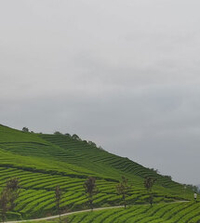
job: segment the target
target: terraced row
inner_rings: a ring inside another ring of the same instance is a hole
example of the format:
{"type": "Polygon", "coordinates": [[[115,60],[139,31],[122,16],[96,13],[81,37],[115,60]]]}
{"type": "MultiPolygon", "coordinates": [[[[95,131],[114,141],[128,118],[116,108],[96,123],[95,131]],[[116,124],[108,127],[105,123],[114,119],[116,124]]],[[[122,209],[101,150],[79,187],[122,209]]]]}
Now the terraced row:
{"type": "MultiPolygon", "coordinates": [[[[48,135],[38,134],[38,138],[42,137],[43,143],[18,142],[18,143],[11,142],[7,143],[0,143],[0,148],[14,152],[22,155],[31,156],[42,156],[46,158],[52,158],[60,162],[63,162],[63,168],[67,168],[68,173],[74,174],[74,171],[78,173],[89,175],[94,175],[93,170],[101,176],[104,171],[104,178],[107,173],[107,177],[118,178],[125,173],[129,179],[134,173],[134,186],[141,187],[143,184],[143,180],[141,177],[149,176],[156,177],[158,183],[165,187],[176,189],[178,193],[180,190],[180,185],[175,183],[168,179],[163,177],[159,177],[155,172],[142,167],[142,166],[127,159],[119,157],[104,151],[100,150],[93,146],[92,146],[85,142],[72,139],[72,138],[62,135],[48,135]],[[54,148],[56,145],[56,149],[54,148]]],[[[5,158],[1,160],[0,159],[0,163],[8,163],[5,158]]]]}
{"type": "MultiPolygon", "coordinates": [[[[61,208],[75,210],[81,208],[87,208],[87,199],[85,195],[83,186],[85,179],[73,178],[65,176],[57,175],[53,175],[41,173],[36,173],[29,171],[24,171],[16,168],[12,168],[0,167],[0,186],[3,187],[8,179],[14,177],[18,177],[20,181],[21,192],[16,205],[15,211],[19,213],[26,218],[30,217],[41,216],[48,213],[55,213],[55,197],[54,191],[56,186],[59,184],[63,192],[63,197],[61,203],[61,208]]],[[[114,182],[102,180],[97,180],[97,185],[99,192],[98,194],[94,196],[94,206],[99,207],[104,204],[111,205],[119,205],[121,201],[121,197],[116,193],[116,183],[114,182]]],[[[148,198],[144,189],[140,189],[140,190],[133,188],[130,194],[127,198],[127,202],[130,204],[137,203],[142,203],[147,202],[148,198]]],[[[158,202],[160,199],[164,200],[164,198],[158,194],[156,194],[155,202],[158,202]]],[[[164,201],[169,201],[166,197],[164,201]]]]}
{"type": "Polygon", "coordinates": [[[73,154],[74,152],[74,156],[66,158],[68,162],[87,168],[93,169],[97,172],[100,173],[104,172],[106,174],[110,177],[114,177],[119,179],[120,174],[127,176],[130,180],[134,174],[134,183],[133,181],[134,186],[139,188],[143,187],[143,180],[146,176],[150,176],[157,179],[158,190],[161,184],[165,188],[163,191],[169,190],[169,193],[171,193],[170,189],[174,191],[177,194],[183,194],[184,190],[183,186],[179,184],[172,181],[170,177],[158,175],[156,172],[142,166],[126,158],[119,157],[109,153],[101,150],[82,141],[78,141],[66,136],[62,135],[41,135],[42,138],[49,142],[58,146],[64,150],[73,154]],[[101,169],[103,165],[106,169],[101,169]],[[81,156],[81,160],[79,159],[81,156]]]}
{"type": "Polygon", "coordinates": [[[126,209],[121,208],[108,210],[102,210],[100,211],[83,213],[69,216],[68,219],[71,223],[79,223],[77,222],[86,223],[96,222],[99,223],[133,223],[131,222],[138,223],[180,223],[178,222],[185,223],[195,223],[200,222],[200,203],[190,202],[185,203],[180,203],[162,204],[158,204],[151,207],[147,205],[137,205],[129,207],[126,209]]]}

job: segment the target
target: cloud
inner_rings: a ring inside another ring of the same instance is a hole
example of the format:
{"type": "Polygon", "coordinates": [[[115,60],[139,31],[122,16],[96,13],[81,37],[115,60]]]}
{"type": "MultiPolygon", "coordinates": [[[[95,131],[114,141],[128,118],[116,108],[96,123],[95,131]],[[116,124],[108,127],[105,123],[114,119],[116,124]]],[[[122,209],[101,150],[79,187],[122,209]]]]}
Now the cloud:
{"type": "Polygon", "coordinates": [[[0,117],[2,124],[21,129],[24,125],[37,132],[53,132],[57,130],[62,132],[77,133],[81,138],[94,141],[108,150],[120,155],[128,157],[148,167],[156,167],[166,174],[182,182],[191,183],[200,183],[192,172],[198,174],[198,170],[199,118],[199,86],[200,82],[199,71],[199,42],[200,38],[199,21],[199,1],[171,0],[133,1],[129,0],[121,1],[92,1],[56,1],[52,0],[38,1],[17,1],[9,0],[0,3],[0,25],[2,29],[0,40],[0,90],[0,104],[1,112],[0,117]]]}

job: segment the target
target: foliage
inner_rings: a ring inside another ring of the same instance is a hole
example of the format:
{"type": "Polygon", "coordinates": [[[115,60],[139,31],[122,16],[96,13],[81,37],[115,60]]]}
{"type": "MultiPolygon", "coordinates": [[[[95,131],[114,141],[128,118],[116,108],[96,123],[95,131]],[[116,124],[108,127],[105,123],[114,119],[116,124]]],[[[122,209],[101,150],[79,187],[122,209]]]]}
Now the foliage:
{"type": "Polygon", "coordinates": [[[59,215],[59,217],[61,213],[60,212],[60,205],[62,197],[62,192],[59,185],[57,185],[55,189],[55,197],[56,207],[59,215]]]}
{"type": "Polygon", "coordinates": [[[5,187],[1,193],[0,198],[0,205],[2,220],[4,222],[6,218],[6,215],[7,211],[13,210],[15,206],[15,202],[19,195],[19,180],[16,178],[10,178],[12,179],[8,180],[5,187]]]}
{"type": "Polygon", "coordinates": [[[6,187],[6,191],[7,190],[9,195],[10,205],[11,205],[10,208],[12,211],[15,207],[15,202],[16,200],[19,196],[20,191],[19,190],[20,186],[19,188],[19,179],[15,177],[7,181],[6,187]]]}
{"type": "Polygon", "coordinates": [[[94,147],[96,147],[96,144],[92,141],[88,141],[88,144],[94,147]]]}
{"type": "Polygon", "coordinates": [[[4,222],[6,218],[6,214],[9,209],[8,202],[9,204],[9,195],[7,190],[5,189],[1,192],[0,199],[0,204],[1,214],[2,222],[4,222]]]}
{"type": "Polygon", "coordinates": [[[22,130],[24,132],[29,132],[29,129],[27,127],[23,127],[22,130]]]}
{"type": "Polygon", "coordinates": [[[70,137],[72,136],[68,133],[65,133],[65,136],[70,137]]]}
{"type": "Polygon", "coordinates": [[[62,135],[62,133],[58,131],[56,131],[55,130],[54,135],[62,135]]]}
{"type": "Polygon", "coordinates": [[[149,202],[151,205],[152,207],[153,201],[153,194],[151,193],[152,189],[153,186],[157,179],[149,177],[146,177],[144,181],[144,186],[147,190],[147,191],[149,194],[149,202]]]}
{"type": "Polygon", "coordinates": [[[77,134],[73,134],[72,137],[72,139],[79,140],[81,140],[79,136],[77,134]]]}
{"type": "Polygon", "coordinates": [[[150,192],[153,186],[156,181],[156,179],[150,177],[146,177],[144,181],[144,185],[148,192],[150,192]]]}
{"type": "Polygon", "coordinates": [[[93,210],[93,197],[96,193],[97,194],[98,191],[96,185],[96,179],[94,177],[90,177],[85,181],[84,186],[86,195],[87,193],[89,204],[91,209],[93,210]]]}
{"type": "Polygon", "coordinates": [[[127,204],[126,201],[126,197],[130,191],[131,187],[132,186],[128,185],[128,180],[129,179],[125,178],[125,176],[122,176],[122,180],[121,181],[116,187],[116,189],[119,195],[122,195],[122,199],[125,209],[127,204]]]}

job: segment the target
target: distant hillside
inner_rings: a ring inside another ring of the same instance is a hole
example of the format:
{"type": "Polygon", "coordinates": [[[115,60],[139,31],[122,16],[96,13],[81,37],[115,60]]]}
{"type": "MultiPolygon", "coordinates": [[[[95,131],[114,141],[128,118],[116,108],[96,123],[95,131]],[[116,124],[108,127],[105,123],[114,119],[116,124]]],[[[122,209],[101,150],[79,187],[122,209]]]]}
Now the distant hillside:
{"type": "Polygon", "coordinates": [[[146,168],[128,159],[117,156],[95,146],[95,144],[72,137],[70,135],[54,134],[38,134],[20,131],[1,125],[0,126],[0,187],[2,188],[10,177],[18,177],[20,180],[21,192],[17,202],[14,213],[9,216],[13,218],[28,218],[56,214],[55,207],[55,188],[58,184],[63,192],[63,198],[61,204],[62,211],[84,209],[88,208],[87,199],[85,195],[83,185],[85,181],[89,176],[93,176],[97,179],[97,183],[99,192],[95,197],[94,203],[95,207],[119,205],[121,200],[120,196],[116,192],[116,185],[120,181],[121,176],[125,176],[133,186],[130,194],[127,199],[128,204],[138,204],[147,203],[148,197],[146,190],[144,188],[144,178],[148,176],[158,179],[153,189],[154,195],[154,202],[167,202],[192,198],[192,194],[191,190],[187,189],[182,185],[172,181],[170,177],[157,174],[156,171],[146,168]]]}

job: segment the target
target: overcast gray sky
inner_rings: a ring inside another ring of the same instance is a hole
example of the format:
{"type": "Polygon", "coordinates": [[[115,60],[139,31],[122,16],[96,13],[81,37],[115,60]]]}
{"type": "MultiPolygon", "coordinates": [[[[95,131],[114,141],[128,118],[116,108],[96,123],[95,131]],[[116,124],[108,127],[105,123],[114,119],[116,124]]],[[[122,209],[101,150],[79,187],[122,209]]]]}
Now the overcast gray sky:
{"type": "Polygon", "coordinates": [[[176,181],[195,184],[200,183],[200,100],[200,12],[200,0],[77,0],[0,0],[0,123],[12,127],[20,129],[25,126],[36,132],[52,133],[57,130],[64,133],[77,134],[83,139],[91,140],[110,152],[127,157],[147,167],[158,169],[162,174],[169,175],[176,181]]]}

